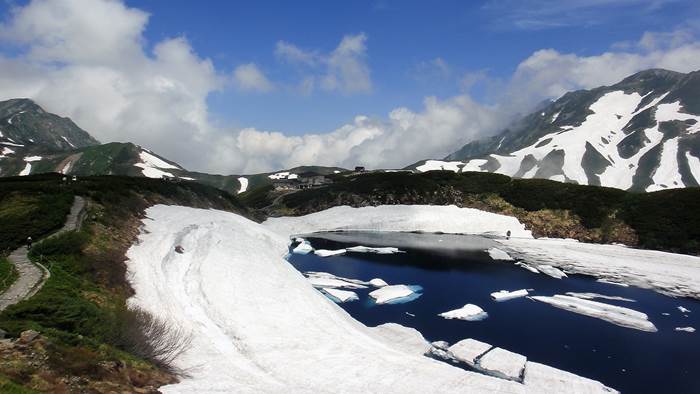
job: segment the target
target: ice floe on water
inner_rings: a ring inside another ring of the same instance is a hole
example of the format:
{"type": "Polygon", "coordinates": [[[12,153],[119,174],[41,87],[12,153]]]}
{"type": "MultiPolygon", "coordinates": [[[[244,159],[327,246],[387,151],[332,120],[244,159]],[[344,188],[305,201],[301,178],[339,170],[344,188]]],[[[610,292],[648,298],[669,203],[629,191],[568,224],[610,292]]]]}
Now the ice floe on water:
{"type": "Polygon", "coordinates": [[[527,289],[522,289],[513,291],[501,290],[490,294],[494,300],[499,302],[527,296],[529,294],[527,289]]]}
{"type": "Polygon", "coordinates": [[[302,239],[300,243],[292,250],[292,253],[304,255],[314,252],[314,248],[308,242],[308,241],[302,239]]]}
{"type": "Polygon", "coordinates": [[[383,287],[389,285],[385,281],[379,278],[372,278],[368,283],[373,286],[376,287],[383,287]]]}
{"type": "Polygon", "coordinates": [[[527,361],[525,356],[497,347],[484,354],[478,362],[478,368],[488,374],[505,379],[511,380],[520,381],[527,361]]]}
{"type": "Polygon", "coordinates": [[[308,280],[314,287],[321,288],[335,288],[358,289],[367,288],[366,282],[358,280],[340,277],[334,275],[329,273],[321,272],[307,272],[306,275],[308,280]]]}
{"type": "Polygon", "coordinates": [[[565,273],[559,269],[550,265],[538,265],[537,268],[539,271],[551,277],[558,279],[560,279],[564,277],[567,277],[566,273],[565,273]]]}
{"type": "Polygon", "coordinates": [[[318,255],[320,257],[328,257],[342,255],[346,253],[346,249],[329,250],[323,249],[318,249],[314,251],[314,254],[318,255]]]}
{"type": "Polygon", "coordinates": [[[448,350],[452,357],[457,360],[465,363],[473,368],[476,367],[477,360],[485,353],[493,348],[490,344],[469,338],[470,339],[465,339],[458,342],[448,348],[442,350],[448,350]]]}
{"type": "Polygon", "coordinates": [[[363,253],[386,254],[391,254],[402,253],[404,252],[395,247],[378,247],[356,246],[346,248],[346,252],[363,253]]]}
{"type": "Polygon", "coordinates": [[[636,302],[635,300],[623,297],[617,296],[610,296],[596,293],[584,292],[567,292],[566,295],[583,299],[591,300],[596,298],[601,299],[613,300],[629,302],[636,302]]]}
{"type": "Polygon", "coordinates": [[[510,261],[514,260],[508,253],[500,249],[496,248],[489,248],[487,251],[489,255],[493,260],[510,261]]]}
{"type": "Polygon", "coordinates": [[[615,281],[604,279],[597,279],[597,282],[609,284],[622,287],[629,287],[629,285],[625,283],[615,281]]]}
{"type": "Polygon", "coordinates": [[[676,327],[675,330],[676,331],[692,333],[693,333],[697,330],[693,327],[676,327]]]}
{"type": "Polygon", "coordinates": [[[320,289],[334,301],[340,303],[354,301],[359,299],[358,295],[354,291],[341,290],[334,288],[329,288],[325,287],[320,289]]]}
{"type": "Polygon", "coordinates": [[[477,321],[482,320],[488,317],[488,313],[484,311],[481,307],[473,304],[466,304],[461,308],[441,313],[438,315],[446,319],[455,319],[471,321],[477,321]]]}
{"type": "Polygon", "coordinates": [[[516,262],[515,265],[523,268],[531,272],[539,274],[540,272],[538,269],[528,264],[521,262],[516,262]]]}
{"type": "Polygon", "coordinates": [[[380,305],[383,304],[387,304],[404,303],[412,301],[420,297],[422,289],[420,286],[414,285],[404,285],[389,285],[381,287],[380,288],[369,293],[369,296],[373,298],[376,304],[380,305]]]}
{"type": "Polygon", "coordinates": [[[689,313],[692,311],[682,306],[678,306],[677,308],[680,312],[685,313],[689,313]]]}
{"type": "Polygon", "coordinates": [[[531,299],[549,304],[555,307],[576,313],[596,318],[624,327],[650,332],[656,332],[657,329],[653,323],[648,320],[648,316],[641,312],[627,308],[579,298],[565,295],[556,295],[552,296],[530,296],[531,299]]]}

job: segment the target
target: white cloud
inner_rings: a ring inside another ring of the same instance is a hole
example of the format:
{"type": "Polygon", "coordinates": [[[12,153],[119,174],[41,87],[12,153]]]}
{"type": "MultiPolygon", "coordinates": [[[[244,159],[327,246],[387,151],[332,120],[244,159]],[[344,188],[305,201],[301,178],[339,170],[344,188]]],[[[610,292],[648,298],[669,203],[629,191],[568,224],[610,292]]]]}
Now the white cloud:
{"type": "MultiPolygon", "coordinates": [[[[397,108],[381,120],[361,116],[329,133],[288,136],[280,132],[216,127],[210,123],[206,100],[209,94],[230,85],[231,73],[217,71],[210,60],[199,57],[185,38],[171,38],[146,46],[142,35],[148,21],[148,14],[113,0],[34,0],[27,6],[15,9],[8,22],[0,26],[0,40],[18,46],[13,55],[0,56],[0,92],[2,98],[31,97],[50,111],[73,118],[77,123],[103,141],[131,141],[147,147],[192,169],[226,173],[246,173],[284,168],[304,164],[381,167],[401,167],[421,159],[443,157],[471,140],[500,130],[513,108],[527,108],[544,98],[555,97],[569,90],[613,83],[634,72],[651,67],[664,67],[683,72],[700,68],[700,46],[691,30],[647,34],[638,41],[595,56],[579,56],[546,49],[535,52],[520,64],[511,78],[503,82],[503,91],[493,107],[474,102],[467,94],[445,99],[427,98],[420,110],[397,108]]],[[[331,53],[301,50],[288,43],[278,44],[276,54],[283,61],[298,64],[302,70],[300,89],[310,93],[316,89],[329,89],[347,94],[371,91],[372,85],[367,59],[366,35],[345,36],[331,53]]],[[[273,86],[254,64],[238,66],[232,75],[239,88],[264,89],[273,86]]],[[[483,77],[476,73],[465,81],[466,85],[483,77]]]]}
{"type": "Polygon", "coordinates": [[[268,92],[273,89],[273,85],[254,63],[250,63],[237,66],[233,74],[233,80],[236,87],[241,90],[246,91],[268,92]]]}
{"type": "Polygon", "coordinates": [[[310,94],[317,87],[327,91],[336,91],[344,94],[367,93],[372,92],[372,84],[369,67],[367,63],[367,49],[366,45],[367,37],[364,33],[349,35],[344,36],[338,46],[331,52],[326,54],[316,51],[305,50],[285,41],[276,42],[275,56],[284,62],[302,67],[303,77],[298,89],[304,94],[310,94]]]}

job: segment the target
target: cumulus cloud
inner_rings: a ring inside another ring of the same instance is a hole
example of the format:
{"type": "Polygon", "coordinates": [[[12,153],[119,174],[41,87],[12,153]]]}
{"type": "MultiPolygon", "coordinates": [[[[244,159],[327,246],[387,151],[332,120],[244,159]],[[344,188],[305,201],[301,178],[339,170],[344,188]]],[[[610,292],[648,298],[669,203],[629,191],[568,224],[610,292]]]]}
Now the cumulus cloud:
{"type": "MultiPolygon", "coordinates": [[[[514,108],[528,108],[543,98],[556,97],[569,90],[613,83],[634,72],[651,67],[663,67],[681,71],[700,69],[700,45],[691,30],[647,34],[635,42],[621,44],[607,52],[593,56],[580,56],[546,49],[535,52],[518,66],[513,76],[499,84],[503,89],[491,107],[474,101],[466,94],[444,99],[426,98],[421,109],[398,108],[381,118],[357,117],[351,122],[327,133],[289,136],[277,130],[238,129],[216,126],[210,122],[206,98],[213,92],[233,86],[242,89],[261,91],[275,87],[254,64],[245,64],[231,71],[217,71],[211,61],[198,55],[186,39],[178,36],[147,45],[142,35],[149,19],[148,14],[113,0],[34,0],[25,6],[14,9],[8,21],[0,25],[0,40],[17,48],[0,57],[0,98],[30,97],[50,111],[70,117],[102,141],[131,141],[147,147],[192,169],[224,173],[248,173],[280,169],[305,164],[381,167],[401,167],[421,159],[443,157],[471,140],[498,131],[514,108]]],[[[334,50],[326,53],[301,49],[287,42],[279,42],[274,52],[280,61],[299,66],[302,78],[299,89],[310,93],[319,88],[348,94],[372,91],[365,34],[345,36],[334,50]]],[[[474,74],[463,80],[464,87],[484,79],[483,74],[474,74]]]]}
{"type": "Polygon", "coordinates": [[[233,82],[238,89],[245,91],[267,92],[273,90],[273,85],[258,67],[253,62],[236,67],[233,74],[233,82]]]}
{"type": "Polygon", "coordinates": [[[315,50],[306,50],[284,41],[277,42],[275,50],[275,56],[284,62],[302,67],[303,78],[298,89],[305,94],[309,94],[318,87],[326,91],[336,91],[344,94],[367,93],[372,92],[372,84],[369,67],[367,63],[367,36],[363,33],[355,35],[345,35],[334,50],[325,54],[315,50]]]}

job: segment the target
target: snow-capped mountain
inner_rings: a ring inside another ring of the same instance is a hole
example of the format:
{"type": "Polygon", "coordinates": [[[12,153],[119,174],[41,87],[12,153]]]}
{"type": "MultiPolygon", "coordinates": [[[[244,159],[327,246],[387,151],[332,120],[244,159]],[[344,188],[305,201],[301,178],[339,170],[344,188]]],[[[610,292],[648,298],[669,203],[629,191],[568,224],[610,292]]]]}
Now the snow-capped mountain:
{"type": "Polygon", "coordinates": [[[441,161],[432,160],[420,163],[415,167],[420,171],[445,168],[460,171],[485,171],[525,178],[540,178],[642,191],[650,191],[700,185],[700,71],[684,74],[666,70],[652,69],[635,74],[614,85],[568,93],[524,118],[494,137],[470,143],[441,161]]]}

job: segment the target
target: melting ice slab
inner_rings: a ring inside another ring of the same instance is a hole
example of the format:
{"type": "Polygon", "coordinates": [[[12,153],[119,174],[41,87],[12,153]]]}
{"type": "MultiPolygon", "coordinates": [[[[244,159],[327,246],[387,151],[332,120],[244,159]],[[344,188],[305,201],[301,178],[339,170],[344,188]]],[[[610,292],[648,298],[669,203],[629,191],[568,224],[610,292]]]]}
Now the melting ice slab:
{"type": "Polygon", "coordinates": [[[307,272],[306,275],[310,283],[317,288],[335,288],[358,289],[367,288],[366,282],[353,279],[339,277],[329,273],[321,272],[307,272]]]}
{"type": "Polygon", "coordinates": [[[374,299],[376,304],[399,303],[409,302],[417,298],[422,294],[416,292],[421,290],[420,286],[394,285],[384,286],[369,293],[369,296],[374,299]]]}
{"type": "Polygon", "coordinates": [[[488,315],[483,309],[476,305],[472,304],[467,304],[461,308],[438,314],[442,317],[446,319],[457,319],[471,321],[477,321],[482,320],[488,317],[488,315]]]}
{"type": "Polygon", "coordinates": [[[516,298],[524,297],[528,295],[528,289],[522,289],[520,290],[516,290],[511,292],[506,290],[501,290],[490,294],[493,299],[498,302],[510,300],[516,298]]]}
{"type": "Polygon", "coordinates": [[[331,288],[322,288],[322,291],[328,295],[334,301],[340,303],[348,302],[358,300],[359,298],[356,293],[352,291],[342,290],[331,288]]]}
{"type": "Polygon", "coordinates": [[[346,249],[330,250],[323,249],[319,249],[314,251],[315,254],[321,257],[327,257],[341,255],[346,253],[346,249]]]}
{"type": "Polygon", "coordinates": [[[292,250],[292,253],[304,255],[308,254],[314,251],[313,247],[306,241],[302,239],[301,243],[292,250]]]}
{"type": "Polygon", "coordinates": [[[501,348],[495,348],[484,355],[478,360],[478,368],[489,374],[506,379],[519,381],[523,373],[527,360],[525,356],[505,350],[501,348]]]}
{"type": "Polygon", "coordinates": [[[353,246],[355,247],[350,247],[346,249],[347,252],[362,253],[388,254],[404,253],[396,247],[377,247],[357,246],[353,246]]]}
{"type": "Polygon", "coordinates": [[[504,251],[500,249],[496,248],[489,248],[487,251],[489,255],[493,260],[510,261],[514,260],[509,254],[504,251]]]}
{"type": "Polygon", "coordinates": [[[549,304],[556,307],[576,313],[600,319],[624,327],[650,332],[656,332],[657,330],[653,323],[648,320],[648,316],[644,313],[627,308],[579,298],[565,295],[556,295],[552,297],[544,296],[533,296],[529,298],[549,304]]]}
{"type": "Polygon", "coordinates": [[[480,357],[492,348],[490,344],[469,338],[458,342],[451,346],[447,349],[452,355],[456,359],[474,368],[479,357],[480,357]]]}

